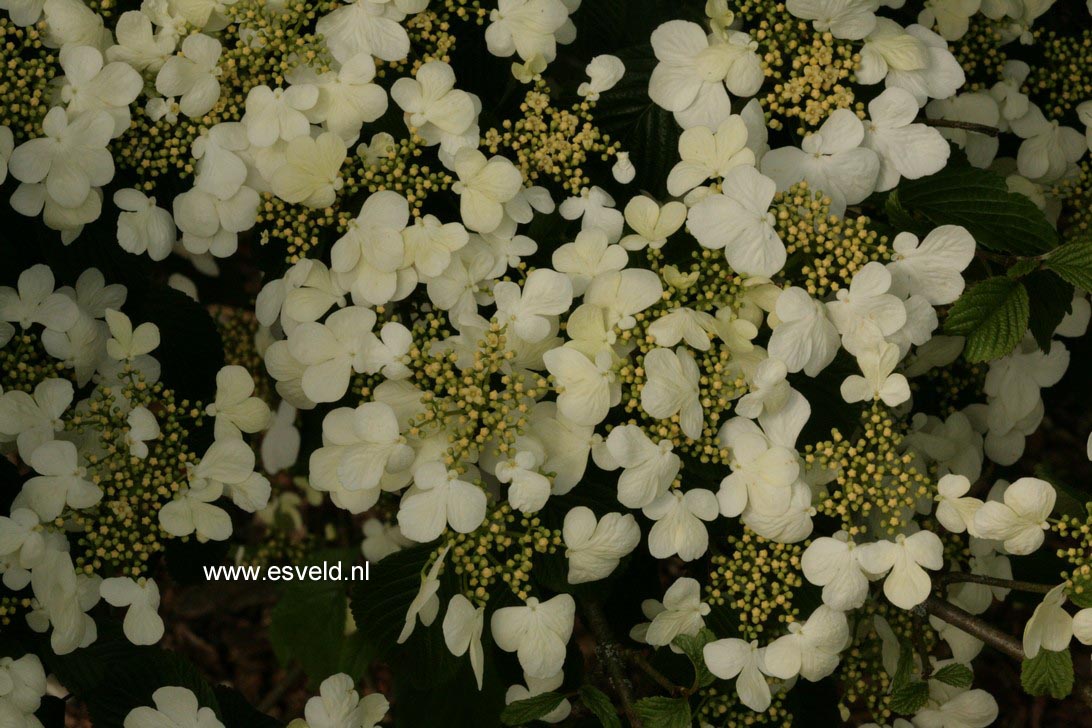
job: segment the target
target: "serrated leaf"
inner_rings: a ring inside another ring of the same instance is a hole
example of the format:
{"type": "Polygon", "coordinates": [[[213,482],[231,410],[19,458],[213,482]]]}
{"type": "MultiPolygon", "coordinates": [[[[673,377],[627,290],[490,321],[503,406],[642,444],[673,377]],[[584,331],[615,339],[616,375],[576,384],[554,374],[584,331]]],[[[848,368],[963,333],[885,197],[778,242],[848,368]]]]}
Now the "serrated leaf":
{"type": "Polygon", "coordinates": [[[596,717],[603,728],[621,728],[621,722],[613,705],[607,695],[597,688],[591,685],[585,684],[580,689],[581,700],[586,708],[596,717]]]}
{"type": "Polygon", "coordinates": [[[891,694],[890,705],[891,710],[899,714],[912,715],[918,712],[927,702],[929,693],[927,682],[917,681],[905,685],[897,689],[891,694]]]}
{"type": "Polygon", "coordinates": [[[646,726],[658,728],[691,728],[692,718],[689,702],[684,698],[658,697],[643,698],[635,703],[635,710],[646,726]]]}
{"type": "Polygon", "coordinates": [[[501,714],[501,721],[507,726],[519,726],[547,715],[559,706],[564,698],[562,694],[554,692],[547,692],[527,699],[516,701],[506,706],[501,714]]]}
{"type": "MultiPolygon", "coordinates": [[[[995,251],[1025,255],[1039,254],[1054,248],[1058,241],[1056,232],[1044,215],[1028,197],[1008,191],[1006,180],[993,172],[969,166],[953,164],[936,174],[916,180],[904,180],[894,193],[898,210],[903,212],[893,219],[904,220],[909,215],[923,220],[933,227],[949,224],[960,225],[968,229],[979,245],[995,251]]],[[[889,199],[888,210],[893,209],[889,199]]]]}
{"type": "Polygon", "coordinates": [[[999,276],[982,281],[963,294],[950,310],[945,325],[945,333],[965,336],[967,340],[963,355],[969,362],[985,362],[1008,354],[1019,344],[1027,330],[1030,316],[1030,305],[1027,290],[1021,282],[1007,277],[999,276]]]}
{"type": "Polygon", "coordinates": [[[967,666],[960,663],[953,663],[944,666],[933,673],[930,678],[952,686],[965,689],[970,687],[973,681],[973,674],[967,666]]]}
{"type": "Polygon", "coordinates": [[[1082,242],[1066,243],[1050,253],[1046,261],[1048,267],[1056,272],[1065,280],[1071,284],[1087,291],[1092,289],[1092,242],[1082,242]]]}
{"type": "Polygon", "coordinates": [[[1040,267],[1041,261],[1035,258],[1026,258],[1018,261],[1014,264],[1006,271],[1006,275],[1012,278],[1022,278],[1040,267]]]}
{"type": "Polygon", "coordinates": [[[1061,321],[1071,309],[1074,287],[1053,272],[1046,270],[1038,270],[1025,277],[1022,281],[1028,293],[1030,308],[1029,327],[1040,348],[1047,352],[1050,348],[1054,333],[1061,321]]]}
{"type": "Polygon", "coordinates": [[[704,627],[696,635],[680,635],[674,640],[674,644],[683,650],[693,665],[697,682],[700,687],[705,687],[712,683],[715,678],[706,666],[703,651],[704,646],[716,639],[714,632],[704,627]]]}
{"type": "Polygon", "coordinates": [[[913,663],[913,650],[909,643],[905,641],[900,641],[900,649],[895,674],[892,678],[892,685],[894,690],[898,690],[906,686],[909,682],[912,671],[913,663]]]}
{"type": "Polygon", "coordinates": [[[1021,684],[1027,693],[1034,696],[1049,695],[1056,699],[1062,699],[1069,695],[1072,690],[1074,681],[1074,670],[1069,649],[1059,652],[1042,649],[1034,658],[1023,660],[1021,668],[1021,684]]]}

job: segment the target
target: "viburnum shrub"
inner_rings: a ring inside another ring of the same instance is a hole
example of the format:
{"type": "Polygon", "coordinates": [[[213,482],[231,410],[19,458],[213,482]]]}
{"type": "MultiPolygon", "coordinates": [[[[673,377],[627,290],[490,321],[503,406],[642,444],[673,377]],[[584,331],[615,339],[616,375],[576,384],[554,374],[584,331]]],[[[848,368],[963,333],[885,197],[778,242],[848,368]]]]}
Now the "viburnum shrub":
{"type": "Polygon", "coordinates": [[[543,722],[574,726],[862,725],[985,728],[1018,696],[990,695],[1007,660],[1018,660],[1024,692],[1092,702],[1092,494],[1065,457],[1087,433],[1026,445],[1048,417],[1042,392],[1060,383],[1089,326],[1092,283],[1092,5],[1074,0],[318,0],[0,0],[0,513],[0,726],[62,726],[64,718],[126,728],[484,726],[543,722]],[[209,567],[256,567],[248,615],[269,639],[268,664],[246,687],[200,671],[187,643],[232,659],[210,630],[227,596],[203,619],[187,618],[186,596],[226,590],[209,567]],[[283,696],[306,681],[313,696],[290,709],[283,696]],[[274,578],[299,571],[321,566],[320,580],[274,578]],[[367,581],[347,577],[367,558],[367,581]]]}

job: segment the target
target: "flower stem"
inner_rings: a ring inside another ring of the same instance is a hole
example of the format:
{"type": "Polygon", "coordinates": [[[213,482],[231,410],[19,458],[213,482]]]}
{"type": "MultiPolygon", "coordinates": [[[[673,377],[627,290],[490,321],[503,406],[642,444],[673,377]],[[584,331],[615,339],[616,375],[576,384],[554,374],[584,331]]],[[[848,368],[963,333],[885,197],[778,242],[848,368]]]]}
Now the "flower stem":
{"type": "Polygon", "coordinates": [[[1000,133],[1000,129],[986,125],[968,122],[944,119],[924,119],[922,123],[935,127],[959,129],[972,132],[980,133],[988,136],[997,137],[1000,133]]]}
{"type": "Polygon", "coordinates": [[[635,710],[631,683],[625,672],[623,661],[625,652],[614,640],[611,628],[603,612],[601,604],[597,600],[589,599],[581,603],[588,628],[596,638],[596,653],[602,664],[606,667],[610,682],[622,704],[623,710],[633,728],[642,728],[642,723],[635,710]]]}
{"type": "Polygon", "coordinates": [[[964,572],[948,572],[940,577],[939,581],[942,586],[951,583],[973,583],[993,587],[1003,588],[1032,593],[1048,594],[1053,586],[1030,582],[1004,579],[964,572]]]}

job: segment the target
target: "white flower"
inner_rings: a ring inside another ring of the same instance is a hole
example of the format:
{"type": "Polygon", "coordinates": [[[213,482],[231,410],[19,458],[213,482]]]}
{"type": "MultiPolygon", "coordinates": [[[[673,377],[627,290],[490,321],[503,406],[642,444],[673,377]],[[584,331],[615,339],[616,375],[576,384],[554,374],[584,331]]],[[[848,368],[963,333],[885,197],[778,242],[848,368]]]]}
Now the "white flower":
{"type": "Polygon", "coordinates": [[[668,419],[678,414],[681,431],[687,437],[695,440],[701,437],[704,424],[704,415],[700,398],[699,383],[700,373],[692,355],[683,347],[674,350],[658,347],[644,357],[646,381],[641,391],[641,408],[651,416],[660,419],[668,419]]]}
{"type": "Polygon", "coordinates": [[[604,579],[612,573],[621,559],[635,549],[640,540],[641,532],[632,514],[608,513],[598,520],[590,509],[580,506],[569,510],[565,517],[562,532],[566,548],[565,555],[568,561],[568,583],[577,584],[604,579]]]}
{"type": "Polygon", "coordinates": [[[603,273],[623,270],[629,258],[623,246],[610,244],[607,234],[601,230],[593,228],[581,231],[573,242],[562,245],[555,250],[552,256],[553,267],[558,271],[566,274],[571,282],[568,286],[572,294],[578,296],[583,294],[592,280],[603,273]]]}
{"type": "Polygon", "coordinates": [[[106,353],[112,360],[133,362],[155,350],[160,344],[159,328],[152,322],[146,322],[139,325],[134,329],[128,316],[121,312],[108,308],[105,312],[105,319],[112,337],[106,343],[106,353]]]}
{"type": "Polygon", "coordinates": [[[527,675],[536,678],[548,678],[560,672],[564,664],[566,644],[572,633],[575,614],[575,602],[569,594],[560,594],[544,602],[533,597],[527,598],[525,606],[505,607],[494,612],[491,619],[491,632],[498,647],[507,652],[515,652],[520,664],[527,675]]]}
{"type": "Polygon", "coordinates": [[[838,330],[828,317],[826,309],[822,303],[811,298],[804,289],[794,287],[786,290],[778,296],[775,309],[779,322],[772,332],[768,347],[769,355],[784,361],[789,372],[803,371],[810,377],[814,377],[832,361],[838,352],[839,344],[838,330]]]}
{"type": "Polygon", "coordinates": [[[0,321],[16,323],[24,331],[36,324],[58,332],[68,331],[76,324],[80,310],[70,298],[55,290],[55,280],[52,270],[46,264],[37,264],[20,273],[15,289],[0,285],[0,321]]]}
{"type": "Polygon", "coordinates": [[[398,522],[404,536],[422,543],[431,541],[440,536],[449,525],[457,533],[469,533],[478,527],[485,518],[487,502],[486,493],[471,481],[473,474],[460,475],[457,471],[449,470],[440,462],[430,462],[417,467],[414,473],[414,484],[403,495],[398,514],[398,522]]]}
{"type": "Polygon", "coordinates": [[[216,399],[205,408],[205,414],[215,418],[215,438],[219,440],[223,439],[240,438],[242,432],[255,433],[265,429],[270,419],[270,411],[268,405],[258,397],[251,396],[254,391],[254,382],[249,372],[243,366],[232,365],[221,368],[216,377],[216,399]]]}
{"type": "Polygon", "coordinates": [[[661,25],[652,33],[651,41],[658,63],[650,78],[649,95],[656,104],[674,113],[676,121],[685,129],[700,126],[715,128],[732,114],[729,92],[740,97],[752,96],[760,87],[764,79],[760,61],[755,49],[756,45],[746,33],[728,31],[726,39],[708,36],[698,23],[680,20],[672,20],[661,25]]]}
{"type": "Polygon", "coordinates": [[[660,301],[663,291],[660,277],[651,271],[643,269],[626,269],[618,272],[602,274],[594,279],[585,294],[584,299],[585,303],[594,305],[606,310],[607,327],[616,326],[624,331],[637,325],[634,316],[660,301]]]}
{"type": "Polygon", "coordinates": [[[654,200],[641,194],[632,198],[625,207],[624,216],[625,222],[635,232],[620,239],[619,244],[627,250],[640,250],[646,247],[657,250],[663,247],[669,237],[679,230],[685,222],[687,214],[686,206],[680,202],[669,202],[661,206],[654,200]]]}
{"type": "Polygon", "coordinates": [[[84,204],[92,193],[92,188],[107,184],[114,176],[113,158],[106,147],[111,137],[114,123],[110,114],[102,110],[88,111],[70,119],[63,107],[52,107],[42,121],[43,136],[28,140],[13,150],[8,165],[11,175],[24,184],[34,184],[43,182],[49,198],[64,208],[77,208],[84,204]]]}
{"type": "Polygon", "coordinates": [[[311,121],[320,120],[328,130],[336,134],[348,145],[358,140],[362,124],[372,122],[383,115],[388,105],[385,91],[373,82],[376,74],[375,61],[369,54],[360,54],[347,60],[336,73],[329,72],[316,79],[319,94],[316,103],[306,112],[311,121]]]}
{"type": "Polygon", "coordinates": [[[791,494],[791,488],[799,476],[800,468],[796,452],[789,447],[773,443],[752,420],[737,417],[730,420],[721,428],[717,439],[720,444],[731,451],[730,465],[732,472],[722,480],[718,494],[721,514],[735,518],[749,508],[768,513],[783,513],[791,494]]]}
{"type": "Polygon", "coordinates": [[[963,37],[968,31],[970,17],[976,14],[980,10],[981,0],[926,0],[924,9],[919,13],[918,20],[924,27],[936,27],[943,38],[950,41],[954,41],[963,37]]]}
{"type": "MultiPolygon", "coordinates": [[[[910,34],[895,21],[881,17],[876,20],[875,28],[869,33],[861,50],[861,60],[856,74],[858,82],[865,84],[875,84],[887,77],[890,71],[897,70],[907,72],[923,71],[929,63],[928,47],[914,35],[910,34]]],[[[955,67],[962,73],[961,67],[956,62],[955,67]]],[[[925,101],[918,99],[919,106],[925,101]]]]}
{"type": "Polygon", "coordinates": [[[1074,636],[1083,644],[1087,645],[1092,644],[1092,608],[1086,608],[1079,611],[1073,618],[1072,627],[1074,636]]]}
{"type": "Polygon", "coordinates": [[[310,128],[307,114],[318,102],[319,92],[317,87],[307,82],[284,88],[271,89],[267,84],[251,87],[245,102],[246,111],[242,121],[246,128],[248,139],[254,147],[270,147],[280,140],[289,141],[309,134],[310,128]]]}
{"type": "Polygon", "coordinates": [[[559,412],[568,419],[579,425],[593,426],[605,419],[610,408],[620,402],[621,388],[612,369],[611,353],[601,351],[593,360],[575,349],[563,347],[547,351],[543,356],[543,361],[547,369],[556,380],[557,404],[559,412]]]}
{"type": "MultiPolygon", "coordinates": [[[[924,26],[915,24],[905,28],[905,33],[918,41],[920,45],[903,42],[898,50],[891,46],[884,57],[889,65],[886,81],[887,87],[900,87],[912,93],[920,106],[925,105],[929,99],[948,99],[965,83],[965,74],[960,64],[949,50],[944,39],[924,26]],[[922,49],[924,52],[924,65],[920,65],[922,49]]],[[[897,44],[905,39],[899,39],[893,42],[897,44]]]]}
{"type": "Polygon", "coordinates": [[[792,390],[786,378],[788,372],[785,363],[779,359],[768,357],[759,363],[748,379],[748,392],[736,402],[734,411],[737,415],[751,419],[757,419],[764,411],[773,413],[781,409],[788,400],[792,390]]]}
{"type": "Polygon", "coordinates": [[[104,65],[103,55],[98,49],[87,46],[72,47],[61,48],[58,60],[64,72],[61,99],[66,106],[69,115],[74,118],[84,112],[106,111],[113,121],[112,137],[117,137],[128,130],[130,121],[129,106],[141,92],[143,85],[141,75],[125,62],[114,62],[104,65]]]}
{"type": "Polygon", "coordinates": [[[153,261],[161,261],[170,254],[176,239],[176,231],[174,221],[169,211],[157,206],[155,198],[146,196],[134,187],[115,191],[113,198],[114,204],[123,211],[118,216],[117,232],[118,242],[123,250],[138,255],[146,252],[153,261]]]}
{"type": "Polygon", "coordinates": [[[222,49],[220,42],[207,35],[196,33],[186,37],[181,46],[181,53],[167,59],[156,75],[156,90],[165,97],[179,97],[179,109],[190,118],[201,118],[214,107],[220,96],[220,85],[218,79],[221,72],[218,65],[222,49]]]}
{"type": "Polygon", "coordinates": [[[562,202],[559,208],[560,215],[567,220],[581,219],[581,230],[598,229],[606,233],[609,242],[613,243],[620,239],[623,227],[624,215],[614,207],[615,201],[606,191],[597,186],[583,189],[580,195],[570,197],[562,202]]]}
{"type": "Polygon", "coordinates": [[[0,9],[7,11],[10,19],[16,26],[23,27],[34,25],[41,17],[45,0],[0,0],[0,9]]]}
{"type": "Polygon", "coordinates": [[[1025,626],[1022,639],[1022,647],[1026,659],[1033,659],[1043,649],[1059,652],[1067,649],[1074,633],[1073,626],[1073,617],[1063,608],[1066,601],[1065,584],[1060,584],[1049,591],[1035,610],[1025,626]]]}
{"type": "Polygon", "coordinates": [[[226,540],[231,534],[233,528],[228,513],[212,503],[223,495],[224,489],[223,483],[212,480],[199,480],[192,483],[190,487],[182,491],[159,511],[159,523],[164,530],[172,535],[181,537],[196,533],[198,540],[202,542],[210,540],[219,541],[226,540]]]}
{"type": "Polygon", "coordinates": [[[354,513],[360,513],[375,505],[388,476],[402,476],[401,486],[407,481],[408,469],[413,461],[413,452],[400,433],[396,414],[390,406],[382,402],[364,402],[356,408],[337,408],[325,416],[323,423],[323,446],[313,452],[310,458],[310,485],[317,490],[329,492],[335,504],[354,513]]]}
{"type": "MultiPolygon", "coordinates": [[[[10,657],[0,658],[0,695],[8,705],[29,715],[37,711],[41,703],[41,699],[46,693],[46,676],[42,663],[36,655],[29,653],[17,659],[10,657]]],[[[36,724],[32,721],[25,724],[29,728],[36,728],[36,724]]],[[[12,726],[22,726],[17,720],[12,722],[12,726]]]]}
{"type": "Polygon", "coordinates": [[[97,12],[80,0],[46,0],[41,7],[44,14],[45,27],[44,44],[51,48],[61,48],[67,46],[91,46],[101,50],[111,44],[110,32],[104,28],[103,17],[97,12]]]}
{"type": "Polygon", "coordinates": [[[506,158],[498,156],[488,158],[475,148],[462,148],[455,154],[452,167],[459,179],[451,188],[460,198],[460,211],[463,222],[468,229],[484,234],[495,232],[504,219],[504,204],[515,198],[522,187],[522,176],[513,163],[506,158]]]}
{"type": "Polygon", "coordinates": [[[1003,541],[1005,550],[1012,554],[1021,555],[1032,553],[1040,547],[1044,540],[1044,532],[1050,528],[1048,519],[1056,501],[1056,493],[1053,487],[1045,481],[1035,478],[1025,477],[1017,480],[1005,489],[1002,502],[988,500],[974,515],[974,530],[979,537],[1003,541]]]}
{"type": "MultiPolygon", "coordinates": [[[[930,699],[926,706],[917,712],[913,719],[913,725],[918,728],[986,728],[994,723],[998,716],[998,706],[994,697],[984,690],[976,689],[962,692],[941,702],[930,699]]],[[[930,681],[930,693],[932,694],[934,681],[930,681]]]]}
{"type": "MultiPolygon", "coordinates": [[[[693,578],[683,577],[676,580],[667,590],[661,604],[653,600],[646,600],[642,605],[643,613],[652,620],[650,624],[636,626],[631,634],[636,639],[656,647],[670,645],[678,635],[696,635],[704,626],[704,619],[711,611],[711,606],[701,600],[701,584],[693,578]]],[[[672,645],[673,652],[679,650],[672,645]]]]}
{"type": "Polygon", "coordinates": [[[719,327],[719,321],[710,314],[684,307],[680,307],[660,316],[648,328],[649,337],[659,346],[671,347],[683,341],[692,348],[703,351],[709,350],[711,346],[710,334],[717,331],[719,327]]]}
{"type": "Polygon", "coordinates": [[[834,671],[839,661],[838,654],[846,647],[850,637],[848,622],[844,613],[825,605],[818,607],[804,623],[797,621],[788,624],[788,634],[781,636],[766,647],[764,658],[768,673],[781,679],[790,679],[798,675],[813,682],[823,679],[834,671]]]}
{"type": "Polygon", "coordinates": [[[938,536],[930,531],[919,531],[909,536],[900,533],[894,541],[883,540],[859,546],[857,557],[861,565],[870,573],[881,574],[890,571],[884,582],[884,594],[892,604],[902,609],[911,609],[925,600],[931,588],[930,578],[925,569],[937,570],[943,566],[943,545],[938,536]]]}
{"type": "Polygon", "coordinates": [[[758,712],[765,712],[771,703],[771,693],[764,675],[770,674],[764,660],[765,649],[758,647],[757,641],[747,642],[738,638],[720,639],[704,646],[703,653],[707,667],[717,677],[727,680],[736,678],[735,688],[741,702],[752,710],[758,712]]]}
{"type": "Polygon", "coordinates": [[[655,522],[648,536],[649,551],[654,558],[663,559],[676,555],[684,561],[691,561],[702,556],[708,548],[708,532],[702,521],[714,521],[719,514],[719,505],[716,497],[711,491],[702,489],[691,489],[684,494],[681,490],[671,490],[642,508],[644,515],[655,522]]]}
{"type": "Polygon", "coordinates": [[[703,126],[686,129],[679,138],[678,147],[681,161],[673,167],[667,178],[667,190],[672,196],[679,197],[711,178],[724,178],[730,170],[738,166],[752,166],[756,163],[753,151],[747,147],[748,132],[743,119],[737,115],[731,115],[721,123],[715,132],[703,126]]]}
{"type": "Polygon", "coordinates": [[[869,103],[869,119],[865,124],[866,131],[863,146],[876,152],[880,160],[880,170],[876,185],[876,191],[886,191],[896,186],[900,178],[917,179],[939,172],[947,163],[950,153],[950,146],[939,131],[924,124],[914,123],[919,111],[918,103],[911,93],[902,88],[889,88],[869,103]]]}
{"type": "Polygon", "coordinates": [[[345,160],[346,148],[344,141],[337,135],[331,132],[324,132],[316,138],[303,136],[292,139],[285,148],[286,162],[273,173],[270,183],[273,192],[287,202],[320,209],[331,206],[336,198],[336,194],[343,186],[340,169],[345,160]]]}
{"type": "Polygon", "coordinates": [[[135,645],[149,645],[157,643],[162,637],[164,632],[164,624],[157,612],[160,601],[160,593],[155,581],[151,579],[145,579],[140,582],[126,576],[104,579],[100,586],[100,592],[104,600],[116,607],[128,607],[123,623],[123,630],[127,639],[135,645]]]}
{"type": "Polygon", "coordinates": [[[419,68],[413,78],[407,77],[399,78],[391,88],[391,96],[403,111],[406,125],[416,131],[428,145],[439,144],[444,152],[455,155],[462,147],[475,146],[477,138],[476,127],[477,109],[474,97],[469,93],[456,89],[454,72],[448,64],[438,61],[430,61],[419,68]],[[472,130],[474,139],[472,144],[466,137],[472,130]]]}
{"type": "Polygon", "coordinates": [[[568,10],[562,0],[499,0],[498,7],[489,14],[490,23],[485,36],[489,52],[499,57],[507,57],[516,52],[524,61],[529,61],[537,56],[550,63],[556,56],[556,35],[568,18],[568,10]]]}
{"type": "Polygon", "coordinates": [[[194,158],[197,159],[195,186],[213,195],[219,200],[227,200],[234,196],[246,181],[249,171],[242,154],[250,147],[245,125],[236,121],[217,124],[194,140],[191,150],[194,158]]]}
{"type": "MultiPolygon", "coordinates": [[[[46,552],[46,543],[43,531],[39,529],[40,520],[34,512],[27,508],[12,508],[10,517],[0,516],[0,556],[7,565],[3,583],[10,588],[15,588],[10,580],[18,569],[26,570],[36,567],[46,552]]],[[[25,580],[20,587],[25,585],[25,580]]]]}
{"type": "Polygon", "coordinates": [[[961,533],[968,531],[973,535],[977,535],[974,524],[976,511],[984,504],[974,497],[965,497],[972,483],[965,476],[948,473],[941,478],[937,486],[938,494],[935,498],[938,504],[935,513],[938,521],[948,530],[954,533],[961,533]]]}
{"type": "Polygon", "coordinates": [[[426,280],[440,276],[450,263],[453,253],[464,247],[469,242],[469,236],[465,228],[458,222],[442,223],[434,215],[423,215],[414,219],[414,225],[406,228],[402,234],[405,255],[404,262],[413,265],[420,279],[426,280]]]}
{"type": "Polygon", "coordinates": [[[907,316],[906,308],[898,298],[888,293],[892,284],[892,275],[881,263],[872,261],[855,273],[849,287],[840,289],[836,295],[836,300],[826,304],[830,317],[841,334],[843,345],[849,352],[856,355],[869,348],[879,346],[885,338],[898,332],[906,322],[907,316]]]}
{"type": "Polygon", "coordinates": [[[546,339],[555,328],[556,316],[569,310],[573,300],[573,286],[568,276],[546,268],[533,270],[527,275],[522,288],[516,283],[504,281],[498,282],[494,287],[493,293],[497,308],[496,319],[519,338],[530,344],[538,343],[546,339]]]}
{"type": "Polygon", "coordinates": [[[578,95],[592,101],[596,101],[601,94],[613,88],[625,73],[625,67],[621,60],[614,55],[596,55],[586,67],[585,71],[590,79],[580,84],[577,91],[578,95]]]}
{"type": "Polygon", "coordinates": [[[1017,154],[1017,164],[1020,174],[1029,179],[1041,183],[1052,183],[1066,175],[1089,149],[1084,134],[1073,128],[1062,126],[1056,121],[1048,121],[1038,107],[1032,106],[1031,110],[1021,118],[1011,122],[1012,130],[1024,139],[1017,154]]]}
{"type": "Polygon", "coordinates": [[[893,344],[881,343],[859,352],[856,357],[863,375],[851,375],[844,380],[840,390],[844,400],[849,403],[879,400],[891,408],[909,400],[910,396],[909,384],[905,376],[899,373],[893,373],[899,362],[899,348],[893,344]]]}
{"type": "Polygon", "coordinates": [[[155,32],[152,21],[149,16],[139,10],[131,10],[120,14],[115,29],[117,44],[106,49],[105,54],[107,59],[127,64],[137,71],[146,71],[157,72],[176,48],[177,38],[165,29],[155,32]]]}
{"type": "Polygon", "coordinates": [[[421,577],[421,582],[418,592],[408,607],[403,628],[397,640],[398,645],[404,643],[411,635],[415,628],[418,617],[423,625],[430,626],[437,616],[439,608],[439,599],[437,593],[440,587],[439,576],[447,553],[450,548],[450,544],[444,546],[431,565],[428,572],[421,577]]]}
{"type": "Polygon", "coordinates": [[[769,208],[777,191],[776,183],[750,166],[738,166],[727,174],[722,185],[722,193],[708,196],[692,207],[688,216],[688,224],[693,235],[703,247],[713,249],[724,248],[727,261],[734,271],[752,276],[770,277],[781,270],[786,260],[786,250],[774,226],[774,217],[769,208]]]}
{"type": "Polygon", "coordinates": [[[142,406],[132,408],[126,419],[129,429],[125,436],[131,455],[140,459],[146,458],[149,452],[147,442],[159,438],[161,431],[155,416],[146,408],[142,406]]]}
{"type": "Polygon", "coordinates": [[[442,626],[445,642],[452,654],[458,657],[469,652],[469,658],[480,691],[482,686],[484,663],[484,654],[481,639],[484,623],[484,606],[476,607],[462,594],[456,594],[450,601],[442,626]]]}
{"type": "Polygon", "coordinates": [[[355,688],[353,678],[340,672],[327,678],[319,685],[319,695],[309,699],[304,708],[304,717],[309,728],[375,728],[382,720],[388,710],[389,704],[385,696],[378,692],[367,695],[361,698],[355,688]]]}
{"type": "Polygon", "coordinates": [[[607,451],[612,460],[611,467],[621,467],[623,471],[618,480],[618,498],[620,503],[629,508],[642,508],[667,492],[679,471],[681,464],[680,457],[672,452],[672,443],[666,438],[657,444],[652,442],[640,427],[633,425],[622,425],[612,429],[605,442],[607,451]]]}
{"type": "Polygon", "coordinates": [[[14,136],[10,128],[6,126],[0,126],[0,185],[6,180],[8,172],[8,165],[11,154],[14,148],[14,136]]]}
{"type": "Polygon", "coordinates": [[[761,172],[775,180],[779,192],[802,180],[807,181],[811,188],[825,193],[831,200],[831,214],[843,216],[847,205],[860,203],[874,191],[880,170],[880,159],[874,150],[860,146],[864,141],[865,127],[853,112],[847,109],[836,109],[818,130],[804,138],[801,148],[784,147],[770,151],[762,158],[761,172]]]}
{"type": "Polygon", "coordinates": [[[228,257],[236,251],[238,243],[238,234],[253,227],[256,221],[260,199],[257,191],[243,184],[230,198],[222,200],[200,188],[191,189],[175,197],[173,207],[175,221],[182,234],[184,250],[196,256],[208,253],[217,257],[228,257]]]}
{"type": "Polygon", "coordinates": [[[151,726],[162,726],[172,728],[224,728],[223,724],[217,719],[214,710],[209,707],[200,707],[196,695],[191,691],[183,687],[167,686],[157,689],[152,696],[155,708],[143,706],[132,709],[124,719],[124,728],[147,728],[151,726]]]}
{"type": "Polygon", "coordinates": [[[351,306],[332,313],[324,323],[304,322],[294,328],[287,341],[292,355],[303,367],[301,386],[303,393],[313,402],[334,402],[341,398],[347,390],[351,373],[375,373],[381,370],[383,345],[371,331],[377,319],[372,310],[359,306],[351,306]]]}
{"type": "Polygon", "coordinates": [[[32,454],[38,447],[54,439],[54,433],[64,429],[64,423],[61,418],[72,402],[74,388],[70,381],[62,379],[47,379],[37,384],[32,395],[19,390],[13,390],[0,394],[0,441],[16,441],[20,458],[25,462],[29,462],[32,454]]]}
{"type": "Polygon", "coordinates": [[[840,531],[833,537],[821,537],[814,540],[807,548],[801,558],[801,567],[807,582],[823,587],[822,595],[823,603],[835,610],[845,611],[862,606],[868,594],[868,576],[860,561],[860,549],[844,531],[840,531]]]}
{"type": "Polygon", "coordinates": [[[316,31],[324,37],[329,48],[335,59],[343,63],[363,52],[386,61],[395,61],[405,58],[409,52],[410,44],[407,32],[399,23],[408,12],[417,12],[425,7],[427,3],[409,3],[415,7],[403,10],[387,2],[376,2],[372,0],[357,0],[352,3],[340,6],[317,21],[316,31]]]}
{"type": "Polygon", "coordinates": [[[413,542],[402,536],[400,529],[396,524],[388,524],[377,518],[370,518],[363,523],[363,537],[361,549],[366,560],[370,562],[377,562],[410,546],[413,542]]]}
{"type": "Polygon", "coordinates": [[[79,457],[76,446],[67,441],[56,440],[40,445],[30,453],[29,463],[39,475],[29,479],[24,485],[19,498],[20,502],[34,510],[44,522],[50,522],[60,516],[66,505],[77,510],[91,507],[100,501],[103,495],[101,489],[86,478],[87,472],[79,463],[79,457]]]}
{"type": "Polygon", "coordinates": [[[408,201],[398,193],[388,190],[377,192],[366,199],[356,219],[350,222],[344,235],[335,242],[331,255],[332,270],[338,274],[338,280],[342,287],[352,292],[354,302],[360,305],[370,304],[375,305],[386,303],[399,293],[400,271],[404,267],[406,252],[402,233],[410,219],[408,201]]]}
{"type": "Polygon", "coordinates": [[[813,27],[820,33],[830,32],[835,38],[850,40],[861,40],[871,33],[876,24],[875,12],[880,4],[879,0],[787,0],[785,7],[788,12],[797,17],[813,21],[813,27]]]}
{"type": "Polygon", "coordinates": [[[923,296],[931,305],[944,305],[954,302],[961,294],[964,288],[964,281],[961,274],[974,257],[975,241],[966,229],[960,226],[946,225],[935,229],[919,244],[918,238],[911,233],[903,232],[896,236],[893,242],[894,255],[887,267],[892,276],[891,292],[900,296],[915,294],[923,296]]]}

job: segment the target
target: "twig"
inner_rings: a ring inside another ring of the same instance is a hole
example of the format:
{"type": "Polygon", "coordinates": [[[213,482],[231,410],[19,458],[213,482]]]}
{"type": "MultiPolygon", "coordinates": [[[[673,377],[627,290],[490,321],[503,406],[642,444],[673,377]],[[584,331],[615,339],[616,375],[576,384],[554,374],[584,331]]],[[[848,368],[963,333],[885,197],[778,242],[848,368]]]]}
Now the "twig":
{"type": "Polygon", "coordinates": [[[968,122],[944,119],[926,119],[921,122],[929,126],[937,127],[958,129],[983,134],[988,136],[997,137],[1000,133],[1000,129],[986,125],[968,122]]]}
{"type": "Polygon", "coordinates": [[[614,640],[611,629],[603,613],[601,605],[596,601],[591,599],[581,602],[589,629],[597,640],[596,650],[597,656],[606,667],[611,682],[622,704],[623,710],[633,728],[642,728],[642,723],[636,712],[630,681],[625,672],[623,663],[624,651],[614,640]]]}
{"type": "Polygon", "coordinates": [[[646,660],[643,655],[635,651],[631,651],[626,654],[633,663],[661,687],[673,695],[683,694],[687,693],[686,689],[675,684],[661,673],[646,660]]]}
{"type": "MultiPolygon", "coordinates": [[[[1021,661],[1025,659],[1021,641],[978,618],[966,611],[936,596],[929,596],[923,605],[928,613],[977,638],[1001,652],[1016,660],[1021,661]]],[[[1075,684],[1074,692],[1087,706],[1092,707],[1092,683],[1082,681],[1075,684]]]]}
{"type": "Polygon", "coordinates": [[[988,576],[962,572],[947,572],[939,578],[940,585],[946,585],[952,583],[965,582],[1032,593],[1048,594],[1053,586],[1029,582],[1003,579],[988,576]]]}
{"type": "Polygon", "coordinates": [[[262,700],[257,703],[256,707],[259,712],[266,712],[277,705],[277,704],[289,688],[293,687],[303,674],[303,670],[300,664],[296,661],[287,671],[283,679],[278,683],[272,687],[262,700]]]}

